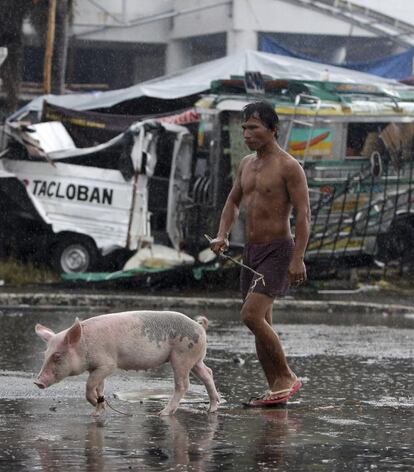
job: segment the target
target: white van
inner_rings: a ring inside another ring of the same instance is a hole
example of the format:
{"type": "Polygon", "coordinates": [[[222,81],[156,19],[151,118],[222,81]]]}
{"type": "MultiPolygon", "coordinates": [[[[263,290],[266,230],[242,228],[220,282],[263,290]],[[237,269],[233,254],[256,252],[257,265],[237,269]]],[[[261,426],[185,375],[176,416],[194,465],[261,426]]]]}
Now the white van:
{"type": "Polygon", "coordinates": [[[148,180],[153,175],[158,158],[168,161],[168,188],[163,190],[166,201],[165,230],[172,246],[179,248],[181,231],[177,226],[177,203],[187,191],[189,170],[192,154],[192,137],[186,128],[172,124],[148,120],[132,124],[127,131],[118,135],[104,143],[84,148],[77,147],[62,122],[47,122],[26,125],[24,121],[7,123],[5,130],[9,138],[7,147],[0,160],[0,186],[4,241],[14,240],[15,244],[46,255],[56,270],[67,273],[90,271],[100,258],[118,249],[134,251],[153,239],[148,204],[148,180]],[[162,153],[158,152],[162,143],[162,153]]]}

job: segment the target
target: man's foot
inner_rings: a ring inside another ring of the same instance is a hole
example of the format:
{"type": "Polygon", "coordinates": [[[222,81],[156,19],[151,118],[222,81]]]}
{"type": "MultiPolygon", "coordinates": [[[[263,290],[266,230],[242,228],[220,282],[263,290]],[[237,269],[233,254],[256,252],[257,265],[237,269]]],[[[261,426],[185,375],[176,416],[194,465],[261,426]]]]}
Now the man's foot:
{"type": "Polygon", "coordinates": [[[291,388],[277,391],[274,392],[270,391],[267,392],[262,396],[250,399],[249,402],[243,404],[244,406],[252,408],[259,407],[271,407],[279,405],[285,405],[288,401],[302,386],[302,382],[297,379],[291,388]]]}

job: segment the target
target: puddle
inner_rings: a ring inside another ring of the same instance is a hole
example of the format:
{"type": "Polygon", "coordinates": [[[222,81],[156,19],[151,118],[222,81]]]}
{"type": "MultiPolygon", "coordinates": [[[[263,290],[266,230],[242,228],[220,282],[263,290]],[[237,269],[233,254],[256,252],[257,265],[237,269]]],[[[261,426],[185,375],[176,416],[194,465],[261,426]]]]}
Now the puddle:
{"type": "Polygon", "coordinates": [[[287,408],[257,410],[243,408],[242,403],[266,389],[264,378],[255,355],[254,337],[240,323],[238,313],[230,310],[216,310],[209,313],[207,365],[213,369],[217,388],[226,400],[217,414],[207,414],[208,399],[204,387],[192,378],[190,391],[174,417],[159,417],[155,414],[164,407],[173,390],[173,381],[169,365],[144,372],[117,372],[106,381],[106,396],[114,407],[133,416],[126,416],[109,409],[98,419],[91,417],[93,409],[85,400],[86,375],[70,378],[45,390],[35,388],[32,382],[41,365],[44,346],[32,330],[37,321],[58,331],[70,325],[76,315],[85,318],[91,314],[46,311],[24,312],[2,310],[0,318],[0,420],[0,470],[15,471],[35,470],[136,471],[211,471],[216,470],[265,471],[351,470],[414,471],[414,452],[412,446],[412,420],[414,409],[414,374],[413,370],[414,320],[409,317],[384,317],[380,314],[348,317],[339,313],[294,314],[274,314],[276,325],[293,369],[305,384],[287,408]]]}
{"type": "MultiPolygon", "coordinates": [[[[170,388],[161,388],[157,389],[149,388],[142,388],[138,391],[122,391],[113,393],[115,398],[122,401],[132,403],[143,403],[164,401],[167,402],[172,395],[173,389],[170,385],[170,388]]],[[[208,396],[201,386],[199,391],[194,391],[194,386],[191,387],[193,388],[186,392],[185,398],[181,399],[180,405],[185,404],[198,404],[196,403],[208,404],[209,402],[208,396]]],[[[224,404],[225,402],[224,398],[222,398],[220,403],[224,404]]]]}

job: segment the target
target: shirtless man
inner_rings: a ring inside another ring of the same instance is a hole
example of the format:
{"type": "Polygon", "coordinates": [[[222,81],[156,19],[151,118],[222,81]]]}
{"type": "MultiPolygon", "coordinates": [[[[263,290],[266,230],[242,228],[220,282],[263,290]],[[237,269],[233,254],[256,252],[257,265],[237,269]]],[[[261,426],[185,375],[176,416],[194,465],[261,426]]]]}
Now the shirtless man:
{"type": "Polygon", "coordinates": [[[264,284],[248,269],[242,268],[240,282],[244,302],[241,312],[242,320],[255,336],[257,355],[265,374],[270,390],[260,397],[251,399],[247,405],[254,407],[269,406],[280,403],[286,403],[289,399],[303,385],[290,368],[278,336],[272,327],[272,307],[274,299],[285,294],[289,286],[298,286],[306,280],[306,269],[304,263],[304,255],[309,236],[310,214],[308,189],[305,174],[299,163],[279,146],[276,140],[278,117],[271,105],[266,102],[256,102],[247,105],[243,111],[243,122],[242,126],[244,141],[253,153],[243,158],[240,164],[235,181],[222,211],[218,233],[210,244],[211,249],[218,254],[228,248],[228,239],[231,228],[238,215],[240,205],[244,207],[246,213],[245,236],[246,242],[242,262],[264,276],[264,284]],[[296,212],[295,240],[292,239],[289,220],[292,209],[296,212]]]}

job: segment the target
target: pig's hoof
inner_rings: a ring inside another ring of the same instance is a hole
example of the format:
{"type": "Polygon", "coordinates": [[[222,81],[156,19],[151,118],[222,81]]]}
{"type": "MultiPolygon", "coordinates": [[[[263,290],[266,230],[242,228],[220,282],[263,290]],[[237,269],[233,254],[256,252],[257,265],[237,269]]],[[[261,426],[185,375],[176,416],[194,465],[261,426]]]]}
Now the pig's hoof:
{"type": "Polygon", "coordinates": [[[92,412],[92,416],[97,417],[99,417],[101,413],[105,411],[105,404],[103,403],[98,403],[93,413],[92,412]]]}

